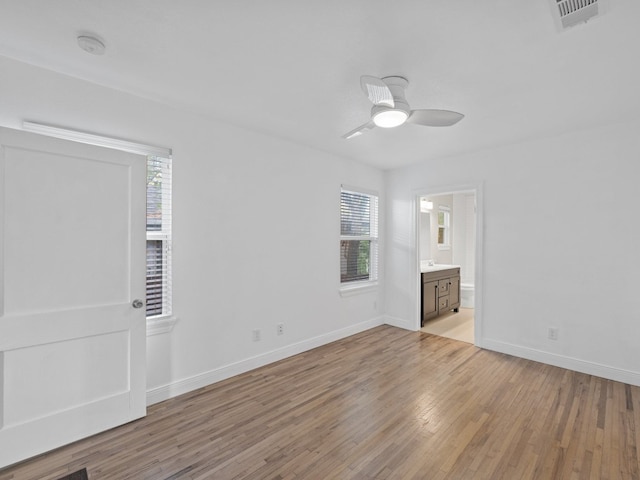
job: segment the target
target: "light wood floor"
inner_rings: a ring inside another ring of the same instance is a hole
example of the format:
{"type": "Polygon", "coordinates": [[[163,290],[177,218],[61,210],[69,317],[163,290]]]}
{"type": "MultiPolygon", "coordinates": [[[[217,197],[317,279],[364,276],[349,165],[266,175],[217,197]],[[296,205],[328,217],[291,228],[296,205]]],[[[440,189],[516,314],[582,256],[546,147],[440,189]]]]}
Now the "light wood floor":
{"type": "Polygon", "coordinates": [[[445,337],[474,344],[474,309],[468,308],[460,308],[458,312],[451,311],[445,314],[430,320],[426,321],[421,330],[423,332],[445,337]]]}
{"type": "Polygon", "coordinates": [[[640,388],[483,350],[456,340],[382,326],[150,407],[147,417],[2,471],[0,479],[51,480],[87,466],[90,479],[373,479],[640,479],[639,457],[640,433],[640,388]]]}

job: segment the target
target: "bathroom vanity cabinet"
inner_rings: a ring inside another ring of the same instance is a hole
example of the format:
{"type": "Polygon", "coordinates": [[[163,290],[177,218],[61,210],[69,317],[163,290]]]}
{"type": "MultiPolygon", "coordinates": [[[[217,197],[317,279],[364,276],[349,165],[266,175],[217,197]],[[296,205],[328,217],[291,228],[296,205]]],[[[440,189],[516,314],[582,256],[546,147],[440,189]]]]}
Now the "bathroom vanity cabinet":
{"type": "Polygon", "coordinates": [[[440,269],[421,273],[422,285],[422,316],[421,325],[423,326],[425,321],[452,310],[457,312],[460,306],[460,267],[440,269]]]}

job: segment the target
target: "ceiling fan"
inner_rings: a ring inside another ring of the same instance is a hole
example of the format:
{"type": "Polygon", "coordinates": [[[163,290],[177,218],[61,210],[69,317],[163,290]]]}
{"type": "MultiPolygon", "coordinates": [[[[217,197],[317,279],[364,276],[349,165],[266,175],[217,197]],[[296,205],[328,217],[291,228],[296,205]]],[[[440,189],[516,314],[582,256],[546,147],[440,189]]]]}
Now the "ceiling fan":
{"type": "Polygon", "coordinates": [[[428,109],[411,110],[405,98],[405,90],[409,83],[407,79],[399,76],[391,76],[380,78],[363,74],[360,79],[361,87],[372,103],[371,118],[368,122],[345,134],[342,138],[349,139],[362,134],[375,127],[390,128],[396,127],[406,123],[411,123],[419,125],[436,127],[453,125],[461,120],[465,116],[460,113],[446,110],[428,109]]]}

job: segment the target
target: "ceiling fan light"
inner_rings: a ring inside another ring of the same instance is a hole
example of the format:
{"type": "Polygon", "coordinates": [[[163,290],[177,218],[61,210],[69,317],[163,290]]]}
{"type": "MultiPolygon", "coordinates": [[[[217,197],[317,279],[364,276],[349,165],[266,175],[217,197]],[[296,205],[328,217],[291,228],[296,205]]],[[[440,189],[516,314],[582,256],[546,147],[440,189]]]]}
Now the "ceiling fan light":
{"type": "Polygon", "coordinates": [[[392,128],[404,124],[408,117],[408,113],[402,110],[394,109],[386,109],[376,113],[373,117],[373,121],[376,126],[383,128],[392,128]]]}

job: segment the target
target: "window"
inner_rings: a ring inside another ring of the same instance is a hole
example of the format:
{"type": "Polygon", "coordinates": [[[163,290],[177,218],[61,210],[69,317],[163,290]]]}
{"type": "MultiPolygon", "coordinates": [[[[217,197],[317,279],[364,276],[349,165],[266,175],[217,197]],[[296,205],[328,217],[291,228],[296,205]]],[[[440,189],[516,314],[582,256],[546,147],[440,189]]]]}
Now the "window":
{"type": "Polygon", "coordinates": [[[438,249],[450,249],[450,209],[445,206],[439,206],[438,213],[438,249]]]}
{"type": "Polygon", "coordinates": [[[146,228],[147,232],[146,253],[146,312],[147,318],[166,317],[172,315],[171,246],[171,158],[149,155],[147,159],[147,215],[146,228]]]}
{"type": "Polygon", "coordinates": [[[341,194],[341,203],[340,274],[341,285],[353,282],[371,282],[377,280],[378,272],[378,199],[377,195],[342,189],[341,194]]]}

